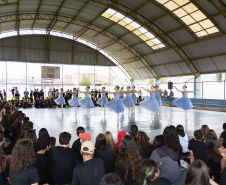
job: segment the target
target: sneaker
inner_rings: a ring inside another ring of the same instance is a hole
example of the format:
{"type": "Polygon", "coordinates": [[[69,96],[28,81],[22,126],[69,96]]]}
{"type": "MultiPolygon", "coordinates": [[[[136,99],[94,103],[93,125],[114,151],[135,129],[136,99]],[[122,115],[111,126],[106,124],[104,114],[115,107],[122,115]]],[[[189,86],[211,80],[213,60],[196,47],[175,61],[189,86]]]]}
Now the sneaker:
{"type": "Polygon", "coordinates": [[[187,169],[189,168],[189,164],[185,161],[184,160],[180,160],[180,166],[187,169]]]}

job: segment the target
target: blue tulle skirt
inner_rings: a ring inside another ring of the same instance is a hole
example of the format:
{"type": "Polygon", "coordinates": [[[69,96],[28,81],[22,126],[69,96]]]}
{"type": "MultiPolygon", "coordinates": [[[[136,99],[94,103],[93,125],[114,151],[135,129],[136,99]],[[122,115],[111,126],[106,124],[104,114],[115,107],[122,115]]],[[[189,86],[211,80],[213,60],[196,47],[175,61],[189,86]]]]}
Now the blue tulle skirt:
{"type": "Polygon", "coordinates": [[[69,100],[69,105],[74,107],[79,106],[78,99],[77,98],[73,98],[69,100]]]}
{"type": "Polygon", "coordinates": [[[157,96],[156,99],[160,107],[161,105],[162,107],[162,101],[160,96],[157,96]]]}
{"type": "Polygon", "coordinates": [[[154,97],[153,99],[148,99],[141,102],[140,101],[140,106],[150,111],[157,112],[159,112],[159,106],[157,101],[154,97]]]}
{"type": "Polygon", "coordinates": [[[54,100],[57,105],[65,105],[65,101],[64,98],[58,97],[60,98],[58,98],[54,100]]]}
{"type": "Polygon", "coordinates": [[[80,106],[83,108],[89,109],[94,108],[94,106],[93,102],[90,97],[88,98],[83,98],[78,101],[80,106]]]}
{"type": "Polygon", "coordinates": [[[119,99],[123,99],[124,97],[124,95],[122,93],[119,97],[119,99]]]}
{"type": "Polygon", "coordinates": [[[177,99],[173,101],[173,104],[180,108],[184,109],[185,110],[192,109],[193,107],[193,106],[189,98],[185,97],[187,98],[182,98],[184,97],[177,99]]]}
{"type": "Polygon", "coordinates": [[[133,101],[131,97],[126,97],[121,100],[124,106],[128,108],[134,107],[134,105],[133,101]]]}
{"type": "Polygon", "coordinates": [[[108,100],[106,96],[103,97],[99,98],[101,99],[98,99],[96,103],[101,106],[105,106],[107,104],[108,100]]]}
{"type": "Polygon", "coordinates": [[[113,100],[107,103],[106,106],[108,109],[116,113],[119,113],[124,112],[124,108],[120,99],[116,100],[113,100]]]}
{"type": "Polygon", "coordinates": [[[135,94],[132,94],[131,97],[133,101],[133,102],[136,106],[137,102],[137,99],[135,94]]]}

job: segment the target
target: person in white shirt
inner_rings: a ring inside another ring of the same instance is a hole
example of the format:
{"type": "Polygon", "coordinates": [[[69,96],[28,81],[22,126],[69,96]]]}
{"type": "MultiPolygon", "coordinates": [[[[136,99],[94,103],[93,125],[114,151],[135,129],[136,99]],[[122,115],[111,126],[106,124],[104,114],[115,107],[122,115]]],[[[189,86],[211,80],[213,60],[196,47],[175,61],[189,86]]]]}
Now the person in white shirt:
{"type": "Polygon", "coordinates": [[[189,142],[187,134],[184,132],[184,127],[181,125],[177,125],[176,130],[178,134],[179,140],[183,150],[182,153],[188,153],[189,151],[188,146],[189,142]]]}

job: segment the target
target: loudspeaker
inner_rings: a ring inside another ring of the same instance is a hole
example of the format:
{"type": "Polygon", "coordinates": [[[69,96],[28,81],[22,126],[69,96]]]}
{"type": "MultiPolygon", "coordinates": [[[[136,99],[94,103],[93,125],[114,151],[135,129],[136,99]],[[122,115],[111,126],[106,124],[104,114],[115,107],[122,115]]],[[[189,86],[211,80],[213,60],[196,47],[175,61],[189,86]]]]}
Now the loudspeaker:
{"type": "Polygon", "coordinates": [[[168,89],[173,89],[173,82],[168,82],[168,89]]]}

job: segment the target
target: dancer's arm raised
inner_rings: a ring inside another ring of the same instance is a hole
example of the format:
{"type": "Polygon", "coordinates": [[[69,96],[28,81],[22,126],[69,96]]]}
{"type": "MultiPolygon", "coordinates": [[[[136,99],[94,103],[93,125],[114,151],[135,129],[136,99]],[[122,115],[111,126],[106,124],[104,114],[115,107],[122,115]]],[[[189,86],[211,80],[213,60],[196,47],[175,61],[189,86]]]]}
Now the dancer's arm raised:
{"type": "Polygon", "coordinates": [[[141,88],[148,92],[152,92],[151,91],[142,87],[141,88]]]}
{"type": "Polygon", "coordinates": [[[176,90],[182,93],[184,91],[179,90],[176,86],[173,86],[176,90]]]}

